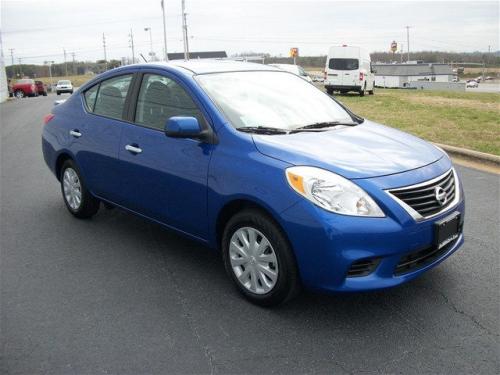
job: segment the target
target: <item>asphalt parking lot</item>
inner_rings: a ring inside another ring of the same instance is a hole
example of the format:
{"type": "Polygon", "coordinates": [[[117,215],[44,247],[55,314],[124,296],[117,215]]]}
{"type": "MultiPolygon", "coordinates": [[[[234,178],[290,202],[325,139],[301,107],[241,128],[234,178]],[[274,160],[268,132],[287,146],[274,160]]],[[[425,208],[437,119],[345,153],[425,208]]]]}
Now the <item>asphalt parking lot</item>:
{"type": "Polygon", "coordinates": [[[467,198],[466,243],[455,255],[414,282],[394,289],[373,293],[328,296],[303,293],[291,303],[276,309],[264,309],[251,305],[238,295],[226,275],[220,257],[206,248],[147,221],[118,210],[102,210],[90,221],[74,220],[64,206],[57,181],[44,164],[40,143],[43,115],[49,113],[56,95],[16,100],[0,105],[1,130],[1,352],[2,374],[137,374],[198,373],[224,374],[311,373],[338,374],[363,373],[496,374],[500,371],[499,350],[500,283],[499,276],[499,176],[462,167],[457,168],[462,177],[467,198]]]}

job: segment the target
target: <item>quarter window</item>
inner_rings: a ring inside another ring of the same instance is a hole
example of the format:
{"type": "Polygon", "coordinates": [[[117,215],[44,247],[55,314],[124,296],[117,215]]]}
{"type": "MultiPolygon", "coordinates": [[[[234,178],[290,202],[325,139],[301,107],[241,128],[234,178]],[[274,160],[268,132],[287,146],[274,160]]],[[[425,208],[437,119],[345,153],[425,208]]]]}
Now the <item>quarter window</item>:
{"type": "Polygon", "coordinates": [[[122,120],[125,101],[130,85],[132,79],[132,75],[125,75],[106,80],[101,82],[93,110],[94,113],[105,116],[122,120]]]}
{"type": "Polygon", "coordinates": [[[95,85],[89,89],[84,93],[85,101],[88,110],[92,112],[94,111],[95,103],[96,98],[99,87],[99,83],[95,85]]]}
{"type": "Polygon", "coordinates": [[[176,116],[186,116],[198,118],[199,123],[203,126],[204,122],[202,114],[188,93],[178,84],[173,80],[163,76],[151,74],[146,74],[143,77],[137,103],[135,122],[142,125],[156,129],[163,130],[167,120],[171,117],[176,116]]]}

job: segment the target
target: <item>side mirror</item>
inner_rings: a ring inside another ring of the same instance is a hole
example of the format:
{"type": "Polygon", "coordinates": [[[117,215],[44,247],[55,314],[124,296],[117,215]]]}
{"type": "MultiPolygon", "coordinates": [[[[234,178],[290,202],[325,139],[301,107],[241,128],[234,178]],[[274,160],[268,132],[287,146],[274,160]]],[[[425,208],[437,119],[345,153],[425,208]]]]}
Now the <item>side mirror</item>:
{"type": "Polygon", "coordinates": [[[194,117],[175,116],[168,119],[165,128],[165,132],[166,136],[174,138],[193,138],[203,140],[205,140],[209,134],[207,130],[202,130],[202,129],[197,119],[194,117]]]}

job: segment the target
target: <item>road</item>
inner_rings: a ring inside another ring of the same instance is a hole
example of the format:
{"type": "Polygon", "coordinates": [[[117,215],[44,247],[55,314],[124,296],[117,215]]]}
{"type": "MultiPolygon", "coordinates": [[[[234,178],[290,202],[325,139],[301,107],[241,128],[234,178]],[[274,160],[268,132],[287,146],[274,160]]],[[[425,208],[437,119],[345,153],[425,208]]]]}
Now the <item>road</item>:
{"type": "Polygon", "coordinates": [[[462,167],[457,168],[463,179],[467,198],[466,243],[453,257],[410,284],[381,292],[330,296],[303,293],[291,303],[275,309],[258,308],[241,299],[226,276],[220,257],[206,248],[152,223],[118,210],[102,209],[94,219],[85,221],[75,219],[65,210],[57,181],[44,164],[40,147],[41,119],[51,108],[55,96],[21,99],[0,105],[1,127],[1,351],[2,374],[140,374],[193,373],[229,374],[306,373],[339,374],[362,373],[494,374],[500,372],[499,349],[499,176],[462,167]]]}

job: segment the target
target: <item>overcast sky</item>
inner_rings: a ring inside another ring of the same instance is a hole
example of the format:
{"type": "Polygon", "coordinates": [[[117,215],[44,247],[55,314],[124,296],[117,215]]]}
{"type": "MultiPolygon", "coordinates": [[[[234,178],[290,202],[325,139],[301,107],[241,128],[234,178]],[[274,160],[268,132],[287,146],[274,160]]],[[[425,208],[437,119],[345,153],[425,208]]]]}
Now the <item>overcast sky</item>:
{"type": "MultiPolygon", "coordinates": [[[[406,25],[410,25],[410,50],[482,51],[499,50],[499,3],[495,1],[398,1],[392,2],[370,1],[316,1],[246,0],[186,0],[191,51],[226,50],[228,54],[253,51],[286,56],[290,47],[299,47],[301,55],[313,55],[326,54],[329,45],[346,44],[363,46],[370,51],[387,51],[392,40],[404,43],[406,50],[406,25]]],[[[149,50],[149,35],[143,28],[151,26],[155,52],[162,54],[163,38],[160,0],[1,0],[1,23],[4,55],[6,64],[11,64],[9,48],[14,48],[14,58],[22,57],[22,63],[41,63],[45,60],[63,61],[63,48],[67,51],[68,61],[74,51],[77,60],[94,60],[103,58],[102,33],[106,35],[108,59],[131,56],[128,33],[133,29],[136,51],[146,55],[149,50]]],[[[167,16],[167,48],[169,52],[182,52],[181,0],[165,0],[167,16]]]]}

